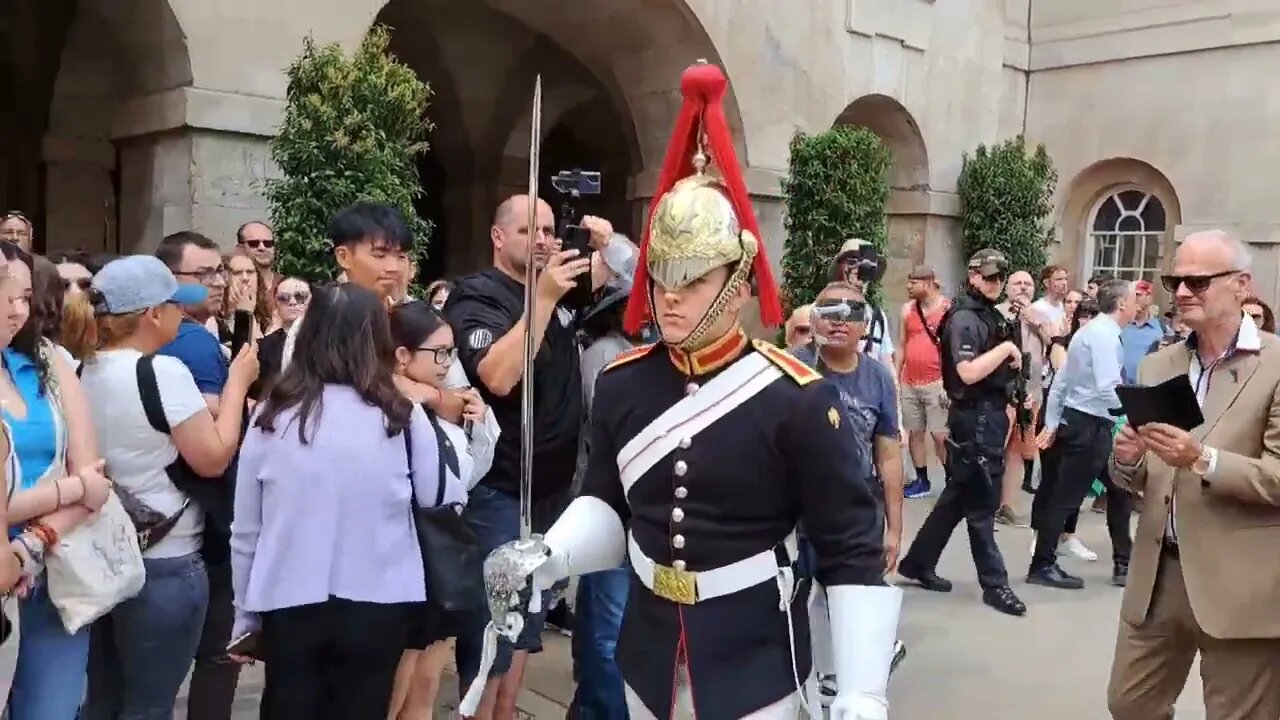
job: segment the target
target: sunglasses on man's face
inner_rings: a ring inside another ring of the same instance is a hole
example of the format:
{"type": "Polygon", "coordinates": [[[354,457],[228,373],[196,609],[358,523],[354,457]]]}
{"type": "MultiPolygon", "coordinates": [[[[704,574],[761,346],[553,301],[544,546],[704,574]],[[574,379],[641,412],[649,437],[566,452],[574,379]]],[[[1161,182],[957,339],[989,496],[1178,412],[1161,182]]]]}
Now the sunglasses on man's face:
{"type": "Polygon", "coordinates": [[[90,278],[78,278],[74,279],[63,279],[62,282],[64,292],[70,291],[74,287],[78,288],[80,292],[86,292],[90,289],[92,282],[90,278]]]}
{"type": "Polygon", "coordinates": [[[286,292],[278,293],[276,297],[278,304],[287,305],[292,303],[301,305],[305,304],[309,301],[310,295],[308,291],[297,291],[292,293],[286,292]]]}
{"type": "Polygon", "coordinates": [[[270,249],[274,247],[274,239],[268,239],[262,240],[256,239],[242,241],[244,245],[252,249],[270,249]]]}
{"type": "Polygon", "coordinates": [[[990,282],[1005,282],[1007,275],[1004,271],[988,274],[982,276],[985,281],[990,282]]]}
{"type": "Polygon", "coordinates": [[[1241,271],[1235,270],[1229,270],[1211,274],[1193,274],[1187,275],[1165,274],[1161,276],[1162,285],[1171,294],[1175,294],[1181,286],[1185,285],[1188,291],[1194,294],[1199,294],[1205,292],[1214,280],[1236,274],[1241,271]]]}

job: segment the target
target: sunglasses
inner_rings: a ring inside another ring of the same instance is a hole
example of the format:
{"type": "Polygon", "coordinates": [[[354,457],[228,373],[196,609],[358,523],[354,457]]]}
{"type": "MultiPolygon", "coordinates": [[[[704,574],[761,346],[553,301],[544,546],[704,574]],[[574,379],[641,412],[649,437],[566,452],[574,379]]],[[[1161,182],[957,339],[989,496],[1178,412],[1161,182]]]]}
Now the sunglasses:
{"type": "Polygon", "coordinates": [[[87,292],[93,284],[91,278],[78,278],[73,280],[69,279],[63,279],[62,282],[64,292],[70,291],[73,286],[77,288],[82,292],[87,292]]]}
{"type": "Polygon", "coordinates": [[[306,291],[297,291],[292,293],[286,292],[281,292],[276,295],[276,299],[279,304],[290,304],[290,302],[301,305],[307,303],[310,298],[310,293],[306,291]]]}
{"type": "Polygon", "coordinates": [[[428,347],[419,347],[414,349],[415,352],[429,352],[433,354],[435,362],[440,365],[447,365],[452,363],[458,354],[458,350],[456,346],[449,346],[436,348],[428,347]]]}
{"type": "Polygon", "coordinates": [[[813,315],[830,322],[866,322],[866,306],[865,302],[854,300],[828,300],[817,304],[813,311],[813,315]]]}
{"type": "Polygon", "coordinates": [[[203,268],[192,271],[177,271],[173,274],[180,276],[188,276],[193,277],[203,284],[211,283],[220,278],[225,278],[228,273],[228,269],[224,266],[209,268],[203,268]]]}
{"type": "Polygon", "coordinates": [[[248,247],[254,249],[270,249],[274,247],[274,240],[264,240],[252,239],[243,241],[243,244],[248,247]]]}
{"type": "Polygon", "coordinates": [[[1189,292],[1199,294],[1207,290],[1214,280],[1238,274],[1239,270],[1229,270],[1211,274],[1183,275],[1165,274],[1161,276],[1161,283],[1167,291],[1172,294],[1176,293],[1181,286],[1185,285],[1189,292]]]}

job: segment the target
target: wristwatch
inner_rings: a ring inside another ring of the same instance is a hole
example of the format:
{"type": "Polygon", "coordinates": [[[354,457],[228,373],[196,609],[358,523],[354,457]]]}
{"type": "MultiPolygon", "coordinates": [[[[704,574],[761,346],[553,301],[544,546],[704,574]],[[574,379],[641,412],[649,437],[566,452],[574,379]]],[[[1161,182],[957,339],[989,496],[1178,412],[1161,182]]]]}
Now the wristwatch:
{"type": "Polygon", "coordinates": [[[1201,454],[1193,461],[1190,467],[1191,471],[1207,482],[1206,478],[1213,466],[1216,455],[1216,450],[1207,446],[1202,446],[1201,454]]]}

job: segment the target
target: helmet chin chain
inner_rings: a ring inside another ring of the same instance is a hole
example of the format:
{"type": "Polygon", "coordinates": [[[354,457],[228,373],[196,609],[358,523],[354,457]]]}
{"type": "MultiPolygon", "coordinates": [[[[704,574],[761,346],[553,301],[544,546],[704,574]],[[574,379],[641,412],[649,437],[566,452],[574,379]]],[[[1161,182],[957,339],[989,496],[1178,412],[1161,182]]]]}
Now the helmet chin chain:
{"type": "MultiPolygon", "coordinates": [[[[736,267],[715,299],[686,338],[677,344],[664,343],[681,352],[690,353],[702,348],[719,338],[705,337],[711,328],[726,311],[731,298],[747,280],[751,269],[751,264],[745,257],[736,267]]],[[[649,304],[650,314],[661,335],[662,328],[655,305],[655,282],[651,279],[649,285],[649,304]]]]}

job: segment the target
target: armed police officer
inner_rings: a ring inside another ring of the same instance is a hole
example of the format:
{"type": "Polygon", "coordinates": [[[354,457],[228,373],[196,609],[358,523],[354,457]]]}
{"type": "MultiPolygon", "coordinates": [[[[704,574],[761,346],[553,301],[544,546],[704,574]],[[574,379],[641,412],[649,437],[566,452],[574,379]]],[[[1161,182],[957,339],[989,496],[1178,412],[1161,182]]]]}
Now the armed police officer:
{"type": "Polygon", "coordinates": [[[969,258],[967,287],[945,315],[941,327],[943,384],[951,402],[947,461],[950,480],[899,566],[898,574],[932,591],[949,592],[953,584],[936,574],[937,561],[961,519],[967,522],[971,549],[986,604],[1009,615],[1025,615],[1026,607],[1009,587],[1006,568],[994,537],[994,517],[1000,503],[1005,441],[1010,428],[1007,409],[1012,399],[1012,387],[1021,366],[1022,353],[1017,336],[996,307],[1008,273],[1008,262],[1000,252],[984,248],[969,258]]]}
{"type": "Polygon", "coordinates": [[[697,64],[680,81],[684,99],[657,191],[625,320],[629,333],[651,315],[662,342],[623,354],[599,376],[592,410],[589,454],[582,492],[545,536],[500,547],[486,562],[486,582],[500,633],[518,633],[521,591],[529,577],[535,589],[549,588],[561,578],[628,564],[631,584],[617,649],[630,718],[794,719],[803,705],[812,668],[805,582],[796,582],[796,526],[802,521],[817,556],[817,577],[828,593],[839,692],[831,708],[831,720],[887,720],[886,690],[901,604],[901,590],[884,584],[883,525],[869,472],[837,390],[809,367],[772,345],[747,339],[739,320],[754,279],[765,326],[781,324],[781,308],[721,104],[728,81],[714,65],[697,64]]]}

